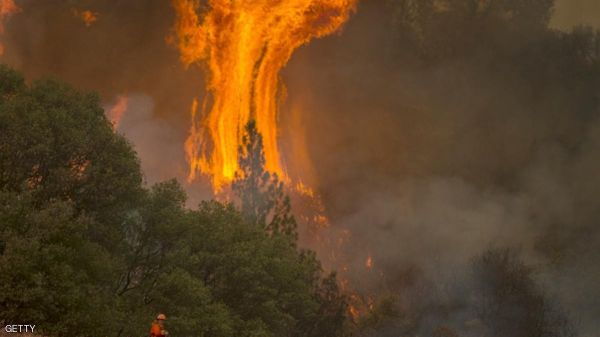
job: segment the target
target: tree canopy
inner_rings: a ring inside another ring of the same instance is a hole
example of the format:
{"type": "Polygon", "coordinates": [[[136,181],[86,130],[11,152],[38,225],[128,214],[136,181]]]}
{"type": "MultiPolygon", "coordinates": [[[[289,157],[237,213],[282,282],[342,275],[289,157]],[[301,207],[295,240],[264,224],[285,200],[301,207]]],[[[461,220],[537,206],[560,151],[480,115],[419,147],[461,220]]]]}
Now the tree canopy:
{"type": "Polygon", "coordinates": [[[126,336],[146,333],[155,314],[162,311],[168,315],[169,330],[175,335],[202,336],[342,336],[346,330],[346,300],[338,289],[334,274],[325,276],[314,253],[297,248],[289,202],[278,179],[265,172],[262,145],[259,134],[249,125],[246,151],[240,152],[243,169],[237,180],[241,209],[229,203],[205,200],[195,209],[185,208],[186,194],[174,179],[148,187],[144,185],[138,159],[130,144],[114,130],[104,114],[97,95],[80,91],[56,80],[43,80],[27,84],[18,72],[0,65],[0,272],[0,314],[4,320],[36,322],[40,333],[51,336],[126,336]],[[262,207],[258,203],[248,204],[248,200],[266,200],[262,207]]]}

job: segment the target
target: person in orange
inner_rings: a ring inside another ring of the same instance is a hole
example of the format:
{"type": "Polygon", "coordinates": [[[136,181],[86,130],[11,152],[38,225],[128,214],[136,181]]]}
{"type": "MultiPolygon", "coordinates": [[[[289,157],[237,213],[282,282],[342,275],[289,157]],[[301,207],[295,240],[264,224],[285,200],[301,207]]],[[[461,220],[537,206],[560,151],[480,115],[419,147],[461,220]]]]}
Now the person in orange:
{"type": "Polygon", "coordinates": [[[165,319],[166,321],[166,316],[161,313],[157,315],[156,320],[153,321],[150,332],[150,337],[167,337],[169,333],[165,330],[164,323],[165,319]]]}

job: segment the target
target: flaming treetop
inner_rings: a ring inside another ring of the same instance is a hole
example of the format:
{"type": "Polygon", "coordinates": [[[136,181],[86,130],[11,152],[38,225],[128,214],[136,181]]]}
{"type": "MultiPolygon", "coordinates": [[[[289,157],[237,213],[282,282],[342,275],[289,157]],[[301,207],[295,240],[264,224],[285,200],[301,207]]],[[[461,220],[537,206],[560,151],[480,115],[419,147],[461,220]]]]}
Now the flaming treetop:
{"type": "Polygon", "coordinates": [[[207,7],[198,12],[200,5],[198,0],[172,0],[177,14],[175,29],[182,62],[187,65],[195,63],[206,65],[208,73],[207,89],[211,95],[210,107],[205,101],[204,107],[209,109],[201,121],[196,120],[196,102],[192,108],[192,127],[186,145],[186,152],[190,167],[189,179],[194,180],[198,171],[211,175],[215,190],[232,180],[238,168],[237,153],[244,125],[251,119],[255,119],[259,131],[263,136],[266,164],[266,169],[281,176],[285,175],[277,145],[277,98],[282,96],[278,72],[285,66],[295,49],[315,38],[326,36],[338,30],[347,19],[355,6],[356,0],[209,0],[207,7]]]}

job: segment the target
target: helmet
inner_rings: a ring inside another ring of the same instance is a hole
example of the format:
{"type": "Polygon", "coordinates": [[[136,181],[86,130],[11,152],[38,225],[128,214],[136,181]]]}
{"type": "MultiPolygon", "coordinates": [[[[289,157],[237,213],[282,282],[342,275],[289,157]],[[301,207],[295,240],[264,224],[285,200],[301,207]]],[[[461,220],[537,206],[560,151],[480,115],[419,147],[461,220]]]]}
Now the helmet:
{"type": "Polygon", "coordinates": [[[161,313],[157,315],[157,320],[166,320],[166,316],[163,314],[161,313]]]}

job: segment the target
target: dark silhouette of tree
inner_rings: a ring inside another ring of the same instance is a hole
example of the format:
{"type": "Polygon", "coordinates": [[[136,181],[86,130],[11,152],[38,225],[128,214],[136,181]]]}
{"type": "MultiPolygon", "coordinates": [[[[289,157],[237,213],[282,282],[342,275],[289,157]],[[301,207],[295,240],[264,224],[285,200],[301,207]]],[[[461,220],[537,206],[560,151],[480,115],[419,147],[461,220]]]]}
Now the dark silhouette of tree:
{"type": "Polygon", "coordinates": [[[479,319],[485,324],[491,336],[498,337],[576,337],[575,329],[561,310],[536,283],[533,277],[533,269],[527,266],[520,260],[515,252],[508,249],[492,249],[485,252],[474,260],[473,265],[475,280],[474,294],[476,311],[479,319]]]}
{"type": "Polygon", "coordinates": [[[273,235],[278,234],[285,234],[294,238],[297,236],[295,219],[291,212],[290,198],[285,193],[283,183],[276,174],[266,171],[262,136],[257,130],[255,121],[251,119],[246,126],[241,145],[238,150],[238,157],[240,168],[232,185],[233,190],[240,202],[240,209],[248,222],[255,225],[264,227],[265,231],[273,235]]]}

